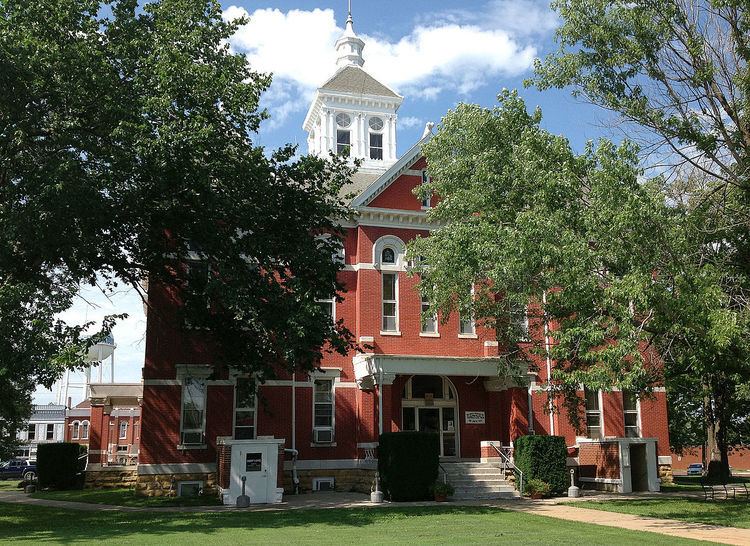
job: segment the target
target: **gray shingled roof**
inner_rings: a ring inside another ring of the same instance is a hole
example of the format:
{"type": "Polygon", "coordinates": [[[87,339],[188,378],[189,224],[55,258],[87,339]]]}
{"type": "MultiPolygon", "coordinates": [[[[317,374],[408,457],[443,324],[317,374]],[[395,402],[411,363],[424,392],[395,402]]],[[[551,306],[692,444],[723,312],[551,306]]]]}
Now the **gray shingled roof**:
{"type": "Polygon", "coordinates": [[[341,197],[345,197],[353,194],[355,198],[358,196],[372,184],[376,179],[380,177],[382,173],[355,172],[351,179],[351,183],[347,184],[341,189],[340,194],[341,197]]]}
{"type": "Polygon", "coordinates": [[[336,72],[333,77],[324,84],[320,89],[325,90],[345,92],[359,94],[384,96],[397,98],[399,95],[375,79],[361,68],[357,66],[347,66],[336,72]]]}

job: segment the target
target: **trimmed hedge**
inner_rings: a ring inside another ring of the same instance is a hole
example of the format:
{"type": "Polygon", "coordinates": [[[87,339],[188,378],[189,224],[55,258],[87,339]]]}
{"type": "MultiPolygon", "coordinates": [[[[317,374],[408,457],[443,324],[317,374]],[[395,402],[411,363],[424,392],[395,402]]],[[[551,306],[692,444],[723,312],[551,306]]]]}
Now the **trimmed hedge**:
{"type": "Polygon", "coordinates": [[[78,459],[85,451],[85,447],[75,443],[51,443],[49,444],[39,444],[37,451],[37,474],[39,487],[43,488],[66,489],[73,489],[82,488],[84,480],[85,459],[78,459]]]}
{"type": "Polygon", "coordinates": [[[380,434],[378,450],[378,468],[380,476],[382,491],[393,501],[409,501],[430,500],[434,497],[431,492],[431,488],[438,478],[439,461],[439,434],[422,432],[396,432],[380,434]]]}
{"type": "Polygon", "coordinates": [[[514,464],[523,472],[525,480],[536,479],[542,480],[550,485],[552,494],[563,494],[569,486],[569,479],[566,467],[567,449],[564,437],[558,436],[530,435],[517,438],[514,445],[514,464]]]}

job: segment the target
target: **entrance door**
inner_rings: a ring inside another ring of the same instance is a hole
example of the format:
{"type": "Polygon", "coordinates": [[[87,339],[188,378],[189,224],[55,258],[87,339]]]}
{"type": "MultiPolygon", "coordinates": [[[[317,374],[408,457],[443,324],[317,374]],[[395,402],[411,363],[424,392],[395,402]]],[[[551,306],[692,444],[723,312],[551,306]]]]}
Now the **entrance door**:
{"type": "Polygon", "coordinates": [[[633,492],[640,491],[648,491],[648,472],[646,452],[646,444],[630,444],[629,448],[630,452],[631,474],[631,483],[633,492]]]}
{"type": "Polygon", "coordinates": [[[456,457],[455,409],[451,407],[417,407],[416,431],[436,433],[440,435],[440,455],[444,457],[456,457]]]}
{"type": "Polygon", "coordinates": [[[235,500],[242,492],[242,478],[245,477],[245,493],[250,499],[250,503],[269,503],[269,489],[276,486],[276,465],[277,449],[276,445],[256,444],[249,442],[244,445],[240,443],[234,445],[232,450],[231,495],[235,500]]]}

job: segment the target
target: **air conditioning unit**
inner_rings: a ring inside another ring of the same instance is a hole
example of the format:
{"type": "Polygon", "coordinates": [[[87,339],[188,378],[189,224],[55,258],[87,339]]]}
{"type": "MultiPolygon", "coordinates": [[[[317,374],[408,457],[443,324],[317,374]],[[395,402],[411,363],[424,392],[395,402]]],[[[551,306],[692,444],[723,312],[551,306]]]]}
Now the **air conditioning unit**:
{"type": "Polygon", "coordinates": [[[313,439],[314,443],[329,443],[333,442],[333,431],[329,429],[314,429],[313,439]]]}

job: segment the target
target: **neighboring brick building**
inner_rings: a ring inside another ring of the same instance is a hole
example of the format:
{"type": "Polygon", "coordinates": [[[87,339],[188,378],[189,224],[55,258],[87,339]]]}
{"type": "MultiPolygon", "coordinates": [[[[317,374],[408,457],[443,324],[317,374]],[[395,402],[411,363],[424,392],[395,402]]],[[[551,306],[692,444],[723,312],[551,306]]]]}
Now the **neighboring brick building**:
{"type": "Polygon", "coordinates": [[[141,418],[140,401],[142,394],[142,386],[138,384],[89,384],[90,397],[67,411],[65,441],[78,443],[88,447],[90,469],[111,466],[133,466],[137,464],[141,432],[141,418]]]}
{"type": "MultiPolygon", "coordinates": [[[[399,160],[396,156],[396,114],[403,99],[361,69],[363,42],[355,36],[349,21],[345,35],[337,42],[340,69],[317,91],[305,121],[310,153],[323,155],[345,147],[364,164],[353,180],[355,219],[346,223],[341,281],[346,288],[343,302],[326,302],[334,319],[342,319],[360,343],[374,347],[369,354],[326,355],[320,371],[267,381],[253,397],[244,378],[233,375],[209,379],[213,370],[210,349],[177,321],[176,294],[158,283],[149,284],[149,303],[160,314],[148,313],[143,395],[143,428],[138,471],[138,490],[150,494],[181,494],[218,484],[225,492],[237,477],[228,470],[238,462],[232,447],[252,438],[276,438],[285,447],[298,450],[297,468],[303,488],[369,489],[376,466],[371,453],[381,431],[422,430],[440,433],[442,458],[476,460],[493,457],[491,442],[509,447],[518,436],[531,433],[564,435],[570,448],[569,465],[578,466],[581,479],[596,487],[658,489],[657,463],[670,463],[665,393],[659,388],[652,398],[637,399],[625,392],[586,393],[585,431],[579,437],[562,407],[553,416],[545,412],[546,393],[542,388],[554,363],[536,356],[539,373],[529,378],[524,370],[512,376],[499,376],[499,348],[493,331],[482,328],[469,317],[449,316],[447,322],[421,320],[422,302],[416,287],[418,280],[406,274],[405,245],[414,238],[428,236],[432,228],[425,213],[434,202],[419,200],[411,191],[429,177],[421,146],[432,137],[430,131],[399,160]]],[[[256,468],[256,453],[242,452],[244,470],[256,468]]],[[[530,337],[544,337],[543,325],[533,321],[527,325],[530,337]]],[[[291,477],[287,460],[282,478],[289,489],[291,477]]],[[[276,458],[273,445],[263,457],[276,458]]]]}

